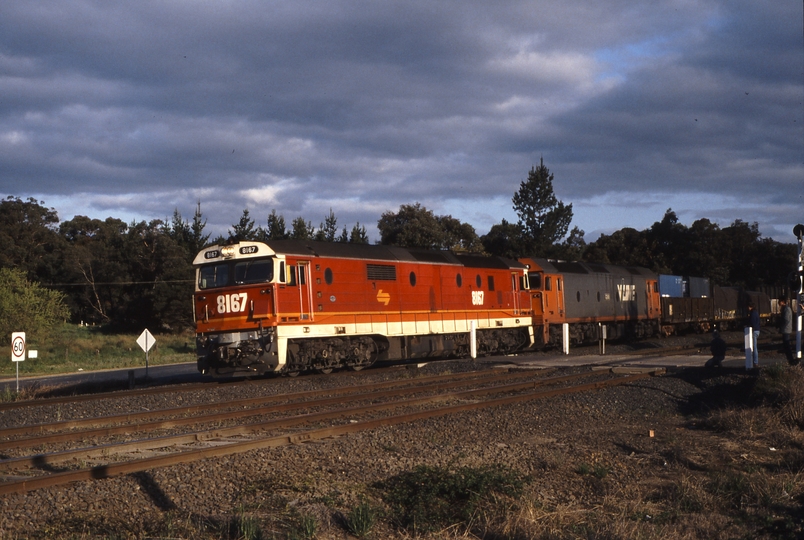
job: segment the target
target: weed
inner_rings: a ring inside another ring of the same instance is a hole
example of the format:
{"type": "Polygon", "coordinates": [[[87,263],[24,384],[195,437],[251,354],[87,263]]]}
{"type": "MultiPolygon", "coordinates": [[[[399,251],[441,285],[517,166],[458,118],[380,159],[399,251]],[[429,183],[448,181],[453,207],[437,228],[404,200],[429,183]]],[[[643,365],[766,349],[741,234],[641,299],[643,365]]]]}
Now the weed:
{"type": "Polygon", "coordinates": [[[524,485],[529,479],[515,472],[499,466],[491,466],[476,468],[465,467],[454,471],[438,467],[420,466],[412,471],[397,475],[376,485],[385,492],[383,498],[392,508],[394,520],[401,526],[416,533],[426,532],[458,523],[468,524],[482,503],[491,501],[493,496],[516,498],[521,495],[524,485]]]}
{"type": "Polygon", "coordinates": [[[237,520],[240,537],[244,540],[258,540],[261,536],[261,531],[259,523],[256,518],[242,515],[237,520]]]}
{"type": "Polygon", "coordinates": [[[319,525],[316,517],[308,514],[306,514],[301,517],[299,524],[298,530],[304,539],[311,539],[315,537],[319,525]]]}
{"type": "Polygon", "coordinates": [[[361,538],[365,537],[369,534],[377,519],[377,512],[367,501],[363,500],[354,508],[350,512],[346,518],[346,527],[348,532],[354,536],[361,538]]]}
{"type": "Polygon", "coordinates": [[[727,471],[722,473],[716,473],[712,477],[707,485],[707,491],[720,500],[734,508],[743,508],[750,493],[750,485],[747,476],[738,472],[727,471]]]}
{"type": "Polygon", "coordinates": [[[668,497],[680,513],[685,513],[702,512],[706,507],[709,501],[709,497],[705,490],[693,480],[688,477],[683,477],[670,488],[670,496],[668,497]]]}
{"type": "Polygon", "coordinates": [[[602,465],[598,465],[593,469],[593,474],[596,478],[601,479],[605,478],[609,473],[609,468],[602,465]]]}
{"type": "Polygon", "coordinates": [[[0,402],[11,402],[16,401],[18,393],[12,390],[10,386],[6,386],[0,394],[0,402]]]}

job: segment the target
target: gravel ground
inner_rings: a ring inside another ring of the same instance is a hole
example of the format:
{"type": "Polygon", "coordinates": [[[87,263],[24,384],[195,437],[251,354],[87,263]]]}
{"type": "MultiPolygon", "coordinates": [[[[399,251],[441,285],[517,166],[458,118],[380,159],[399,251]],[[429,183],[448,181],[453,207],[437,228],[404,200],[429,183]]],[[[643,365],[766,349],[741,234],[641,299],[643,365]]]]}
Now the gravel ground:
{"type": "MultiPolygon", "coordinates": [[[[293,520],[302,515],[314,516],[319,524],[317,538],[346,538],[341,518],[364,499],[380,505],[375,484],[421,465],[459,467],[501,464],[531,477],[528,498],[547,509],[604,507],[613,493],[644,492],[677,482],[695,468],[727,456],[766,460],[770,449],[696,428],[694,416],[704,396],[724,388],[740,391],[752,376],[726,369],[653,377],[632,384],[590,392],[463,413],[326,440],[171,467],[115,478],[0,497],[0,538],[58,537],[68,532],[75,537],[190,537],[204,522],[211,537],[235,538],[246,533],[231,531],[232,519],[248,515],[259,521],[263,538],[290,538],[293,520]],[[584,467],[605,472],[605,476],[577,473],[584,467]]],[[[214,388],[206,392],[179,393],[0,413],[0,425],[7,426],[207,402],[237,391],[237,396],[296,391],[355,382],[355,376],[315,376],[277,379],[261,385],[214,388]]],[[[422,374],[476,369],[478,365],[464,361],[433,363],[417,372],[422,374]]],[[[372,530],[374,538],[410,538],[383,520],[372,530]]],[[[659,341],[663,345],[708,345],[704,335],[659,341]]],[[[409,369],[357,373],[362,378],[410,376],[409,369]]],[[[782,361],[777,351],[767,348],[762,353],[763,364],[782,361]]],[[[730,343],[741,343],[742,333],[725,336],[730,343]]],[[[616,345],[608,347],[612,354],[634,346],[616,345]]],[[[453,530],[436,537],[463,537],[453,530]]]]}

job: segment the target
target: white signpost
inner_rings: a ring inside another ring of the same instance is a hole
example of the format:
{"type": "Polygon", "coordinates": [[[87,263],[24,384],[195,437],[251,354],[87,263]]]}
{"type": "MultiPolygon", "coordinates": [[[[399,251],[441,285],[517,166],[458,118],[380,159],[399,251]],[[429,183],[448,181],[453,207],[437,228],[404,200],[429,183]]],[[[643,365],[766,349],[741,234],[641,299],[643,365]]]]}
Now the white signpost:
{"type": "Polygon", "coordinates": [[[148,373],[148,355],[149,351],[155,343],[155,339],[148,329],[145,329],[138,338],[136,342],[142,349],[146,354],[146,370],[145,374],[147,379],[148,373]]]}
{"type": "Polygon", "coordinates": [[[11,360],[16,363],[16,389],[19,393],[19,362],[24,361],[25,359],[26,346],[25,339],[26,337],[24,332],[14,332],[12,335],[11,360]]]}

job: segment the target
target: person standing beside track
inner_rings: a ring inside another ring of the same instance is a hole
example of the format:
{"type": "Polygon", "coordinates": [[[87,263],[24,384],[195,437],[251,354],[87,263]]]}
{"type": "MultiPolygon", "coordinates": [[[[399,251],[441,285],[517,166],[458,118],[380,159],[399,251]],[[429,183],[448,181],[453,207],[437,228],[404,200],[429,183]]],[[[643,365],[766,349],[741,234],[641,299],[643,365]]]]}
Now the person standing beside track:
{"type": "Polygon", "coordinates": [[[713,356],[705,363],[705,367],[722,367],[722,363],[725,358],[727,348],[727,344],[722,338],[716,329],[713,334],[713,339],[710,348],[713,356]]]}
{"type": "Polygon", "coordinates": [[[781,306],[779,331],[782,335],[782,348],[789,365],[798,365],[798,359],[794,357],[791,344],[791,339],[793,328],[793,315],[792,310],[788,304],[787,296],[783,296],[779,298],[779,303],[781,306]]]}
{"type": "Polygon", "coordinates": [[[752,347],[753,369],[759,369],[758,356],[758,342],[760,331],[760,319],[759,314],[753,302],[748,302],[749,316],[748,325],[751,329],[752,335],[752,347]]]}

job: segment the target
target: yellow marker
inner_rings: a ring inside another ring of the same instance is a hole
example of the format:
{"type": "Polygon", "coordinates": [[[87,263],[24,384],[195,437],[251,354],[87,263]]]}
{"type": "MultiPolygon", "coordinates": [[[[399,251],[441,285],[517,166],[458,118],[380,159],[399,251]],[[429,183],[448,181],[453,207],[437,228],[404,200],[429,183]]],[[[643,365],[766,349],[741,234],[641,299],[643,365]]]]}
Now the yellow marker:
{"type": "Polygon", "coordinates": [[[380,289],[377,294],[377,301],[382,303],[387,306],[389,304],[390,300],[390,294],[388,293],[383,293],[382,289],[380,289]]]}

